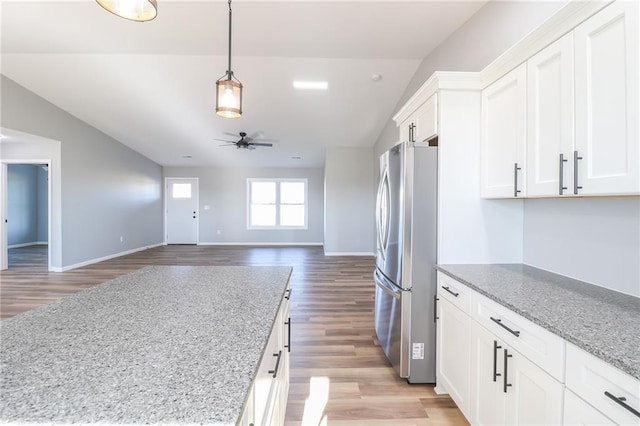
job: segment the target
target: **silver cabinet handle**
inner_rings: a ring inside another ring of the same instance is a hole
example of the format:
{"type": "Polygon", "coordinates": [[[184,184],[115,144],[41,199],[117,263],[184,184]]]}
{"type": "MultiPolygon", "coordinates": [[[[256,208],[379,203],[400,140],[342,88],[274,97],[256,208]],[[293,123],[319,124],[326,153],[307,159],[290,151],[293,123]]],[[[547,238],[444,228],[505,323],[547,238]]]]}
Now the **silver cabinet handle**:
{"type": "Polygon", "coordinates": [[[268,374],[271,374],[273,378],[276,378],[278,373],[279,368],[282,354],[282,351],[277,352],[279,353],[274,353],[273,356],[278,358],[277,359],[276,364],[274,370],[268,370],[268,374]]]}
{"type": "Polygon", "coordinates": [[[519,190],[518,189],[518,171],[522,169],[519,166],[518,168],[518,163],[514,163],[514,197],[518,197],[518,193],[522,192],[519,190]]]}
{"type": "Polygon", "coordinates": [[[580,156],[579,157],[578,150],[574,151],[574,194],[578,195],[578,190],[583,188],[582,187],[578,185],[578,160],[582,160],[584,158],[580,156]]]}
{"type": "Polygon", "coordinates": [[[614,395],[607,391],[606,390],[603,394],[621,406],[635,415],[635,416],[640,417],[640,412],[636,410],[632,407],[627,404],[626,403],[626,398],[624,397],[618,397],[614,395]]]}
{"type": "Polygon", "coordinates": [[[450,289],[450,287],[444,286],[442,286],[442,288],[451,294],[455,297],[458,297],[459,295],[459,293],[455,292],[450,289]]]}
{"type": "Polygon", "coordinates": [[[514,330],[513,330],[504,324],[503,324],[501,319],[492,317],[490,317],[491,320],[500,326],[505,329],[509,332],[517,337],[521,336],[520,335],[520,331],[514,330]]]}
{"type": "Polygon", "coordinates": [[[564,163],[568,162],[568,160],[564,158],[564,154],[560,152],[559,157],[559,195],[563,195],[563,191],[568,189],[564,185],[564,163]]]}
{"type": "Polygon", "coordinates": [[[497,377],[501,376],[501,374],[497,372],[497,350],[502,348],[502,346],[498,345],[498,341],[494,340],[493,353],[493,381],[495,382],[497,381],[497,377]]]}
{"type": "Polygon", "coordinates": [[[507,394],[507,388],[512,386],[512,384],[508,383],[507,373],[508,363],[508,358],[512,358],[512,355],[508,353],[507,349],[505,347],[504,352],[504,366],[503,387],[503,392],[507,394]]]}

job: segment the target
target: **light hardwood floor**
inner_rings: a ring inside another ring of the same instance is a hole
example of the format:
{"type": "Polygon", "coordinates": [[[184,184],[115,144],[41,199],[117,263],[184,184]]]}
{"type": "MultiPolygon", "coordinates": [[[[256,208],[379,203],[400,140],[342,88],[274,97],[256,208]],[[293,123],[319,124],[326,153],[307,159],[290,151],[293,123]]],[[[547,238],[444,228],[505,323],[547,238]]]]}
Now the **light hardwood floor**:
{"type": "Polygon", "coordinates": [[[46,268],[46,248],[11,249],[12,269],[0,272],[0,313],[5,319],[150,264],[175,265],[290,265],[294,267],[292,278],[291,314],[292,322],[291,384],[285,425],[388,426],[464,425],[468,424],[449,396],[436,395],[431,385],[411,385],[396,376],[378,345],[373,327],[373,257],[325,257],[321,247],[294,247],[272,248],[192,246],[162,246],[63,273],[47,273],[46,268]],[[40,266],[33,260],[40,256],[40,266]]]}

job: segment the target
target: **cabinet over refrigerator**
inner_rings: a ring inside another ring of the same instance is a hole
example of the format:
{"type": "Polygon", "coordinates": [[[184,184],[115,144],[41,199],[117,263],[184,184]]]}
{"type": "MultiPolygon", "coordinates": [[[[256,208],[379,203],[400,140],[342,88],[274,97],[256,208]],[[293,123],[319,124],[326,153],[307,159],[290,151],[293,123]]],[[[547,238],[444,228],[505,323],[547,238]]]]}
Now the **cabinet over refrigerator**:
{"type": "Polygon", "coordinates": [[[435,312],[436,274],[435,270],[436,256],[437,172],[437,147],[403,141],[380,156],[380,176],[376,206],[377,244],[375,278],[375,330],[382,349],[399,375],[412,383],[435,383],[435,312]]]}

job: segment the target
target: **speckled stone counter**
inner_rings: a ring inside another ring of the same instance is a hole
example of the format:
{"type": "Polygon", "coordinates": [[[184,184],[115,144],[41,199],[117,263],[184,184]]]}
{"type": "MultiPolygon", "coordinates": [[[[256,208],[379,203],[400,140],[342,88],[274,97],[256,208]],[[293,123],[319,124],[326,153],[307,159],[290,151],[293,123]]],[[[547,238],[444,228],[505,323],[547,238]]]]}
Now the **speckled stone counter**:
{"type": "Polygon", "coordinates": [[[634,377],[640,380],[640,298],[630,296],[521,264],[504,264],[500,265],[438,265],[438,270],[463,283],[485,296],[516,312],[526,318],[634,377]]]}
{"type": "Polygon", "coordinates": [[[150,266],[81,292],[54,303],[0,322],[0,418],[3,422],[126,423],[168,424],[187,423],[234,425],[238,420],[291,273],[290,267],[231,267],[150,266]]]}

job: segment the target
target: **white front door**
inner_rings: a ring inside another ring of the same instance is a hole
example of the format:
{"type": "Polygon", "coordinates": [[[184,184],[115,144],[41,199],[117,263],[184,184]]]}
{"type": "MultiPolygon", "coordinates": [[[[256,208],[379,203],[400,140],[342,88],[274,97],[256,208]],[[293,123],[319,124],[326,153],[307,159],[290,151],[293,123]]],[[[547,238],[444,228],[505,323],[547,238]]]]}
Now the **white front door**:
{"type": "Polygon", "coordinates": [[[167,178],[165,190],[166,210],[166,244],[197,244],[198,240],[198,178],[167,178]]]}

